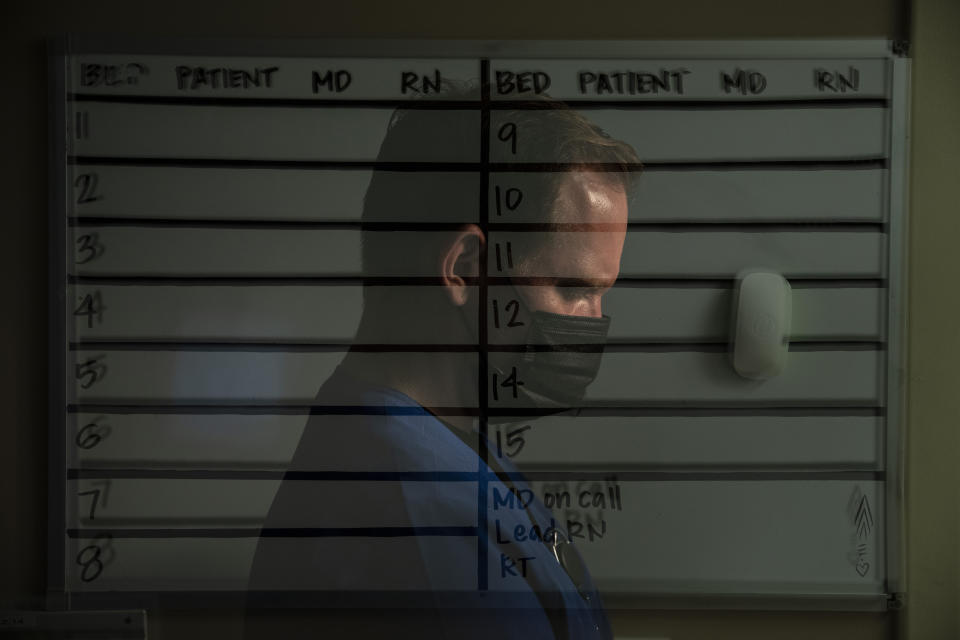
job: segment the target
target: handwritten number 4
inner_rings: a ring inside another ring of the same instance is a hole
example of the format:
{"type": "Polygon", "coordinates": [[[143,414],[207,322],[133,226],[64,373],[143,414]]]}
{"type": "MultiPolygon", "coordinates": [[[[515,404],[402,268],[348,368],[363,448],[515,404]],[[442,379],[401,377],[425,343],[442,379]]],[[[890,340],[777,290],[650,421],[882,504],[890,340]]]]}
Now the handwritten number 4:
{"type": "Polygon", "coordinates": [[[517,376],[517,368],[512,366],[510,375],[501,382],[499,380],[499,374],[492,374],[493,385],[492,386],[493,400],[499,400],[499,387],[512,388],[512,396],[514,399],[518,398],[518,388],[526,383],[519,380],[517,376]]]}
{"type": "Polygon", "coordinates": [[[92,330],[95,318],[98,324],[102,324],[105,307],[103,304],[101,292],[98,290],[91,294],[88,294],[80,298],[80,305],[74,310],[74,315],[81,317],[86,316],[87,320],[87,328],[92,330]]]}

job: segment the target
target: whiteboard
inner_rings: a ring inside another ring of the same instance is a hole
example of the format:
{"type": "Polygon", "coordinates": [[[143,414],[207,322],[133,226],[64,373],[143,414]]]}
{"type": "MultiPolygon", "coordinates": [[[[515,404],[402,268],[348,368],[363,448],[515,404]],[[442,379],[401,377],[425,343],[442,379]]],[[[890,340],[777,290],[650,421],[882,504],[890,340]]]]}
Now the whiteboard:
{"type": "MultiPolygon", "coordinates": [[[[471,412],[496,449],[525,472],[536,495],[572,528],[587,527],[578,545],[605,600],[616,606],[723,606],[881,610],[900,588],[900,434],[908,65],[883,42],[247,42],[123,42],[72,38],[52,57],[51,266],[50,595],[79,605],[224,602],[243,595],[261,528],[311,415],[335,408],[318,406],[315,393],[353,344],[372,365],[452,350],[462,371],[477,370],[488,346],[520,345],[522,337],[444,345],[426,325],[397,331],[387,344],[363,345],[355,340],[365,288],[414,293],[435,285],[431,273],[410,259],[448,225],[476,222],[488,233],[487,271],[468,287],[494,301],[512,296],[498,252],[538,234],[501,215],[501,192],[526,189],[533,173],[557,170],[549,153],[519,167],[500,137],[506,109],[543,90],[638,150],[645,170],[632,197],[620,277],[603,301],[613,320],[602,365],[578,414],[530,418],[531,405],[493,395],[463,403],[436,401],[434,411],[471,412]],[[783,273],[794,290],[789,362],[783,374],[760,385],[738,377],[728,363],[729,308],[735,273],[759,265],[783,273]],[[384,221],[380,271],[363,271],[360,223],[366,189],[375,170],[457,190],[479,205],[384,221]],[[451,155],[428,144],[410,147],[386,166],[377,155],[394,110],[412,104],[478,135],[451,155]],[[482,88],[474,100],[453,100],[438,90],[441,80],[472,81],[482,88]],[[609,491],[623,499],[599,506],[581,497],[609,491]],[[486,425],[486,406],[511,419],[486,425]]],[[[360,511],[349,522],[308,511],[289,527],[375,528],[396,525],[388,511],[360,511]]],[[[374,502],[382,486],[368,480],[314,480],[311,496],[374,502]]],[[[394,538],[363,542],[347,535],[324,538],[325,554],[389,554],[403,547],[394,538]]],[[[267,587],[288,595],[337,589],[320,577],[291,576],[267,587]]],[[[468,544],[501,516],[482,510],[469,519],[429,523],[463,530],[468,544]]],[[[510,583],[471,575],[443,589],[510,591],[510,583]]],[[[378,472],[358,456],[329,471],[378,472]]],[[[403,590],[384,575],[381,591],[403,590]]],[[[480,477],[460,479],[476,494],[480,477]]]]}

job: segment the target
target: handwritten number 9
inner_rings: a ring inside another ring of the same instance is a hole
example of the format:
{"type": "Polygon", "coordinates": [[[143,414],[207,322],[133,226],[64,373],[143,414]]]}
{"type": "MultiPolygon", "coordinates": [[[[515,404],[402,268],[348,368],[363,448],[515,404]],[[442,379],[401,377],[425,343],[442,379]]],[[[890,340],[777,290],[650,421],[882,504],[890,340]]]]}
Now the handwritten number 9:
{"type": "Polygon", "coordinates": [[[499,128],[497,136],[500,141],[505,142],[509,142],[511,146],[511,153],[516,156],[517,150],[517,128],[515,123],[511,122],[507,122],[499,128]]]}

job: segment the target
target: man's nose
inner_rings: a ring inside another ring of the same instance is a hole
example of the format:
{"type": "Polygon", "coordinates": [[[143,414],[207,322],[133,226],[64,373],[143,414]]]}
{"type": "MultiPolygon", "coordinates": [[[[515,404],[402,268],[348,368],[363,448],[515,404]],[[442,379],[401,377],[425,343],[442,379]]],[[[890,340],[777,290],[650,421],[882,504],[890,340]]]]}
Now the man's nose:
{"type": "Polygon", "coordinates": [[[602,318],[602,311],[601,300],[599,296],[598,297],[591,299],[588,306],[587,312],[588,317],[597,318],[602,318]]]}

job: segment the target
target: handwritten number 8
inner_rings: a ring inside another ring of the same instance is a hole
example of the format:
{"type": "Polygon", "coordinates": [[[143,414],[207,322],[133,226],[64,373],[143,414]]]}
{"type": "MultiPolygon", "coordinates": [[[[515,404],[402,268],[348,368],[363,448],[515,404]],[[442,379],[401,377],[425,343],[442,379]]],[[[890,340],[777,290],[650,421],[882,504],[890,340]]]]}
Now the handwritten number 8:
{"type": "Polygon", "coordinates": [[[516,156],[517,150],[517,128],[515,123],[511,122],[507,122],[500,127],[497,134],[500,141],[506,142],[510,142],[511,146],[511,153],[516,156]]]}
{"type": "MultiPolygon", "coordinates": [[[[83,582],[90,582],[94,580],[102,573],[104,566],[104,561],[101,557],[103,550],[98,544],[94,543],[87,546],[80,550],[76,557],[76,563],[82,567],[80,577],[83,582]]],[[[95,540],[103,539],[107,546],[112,538],[109,534],[100,534],[95,540]]]]}

